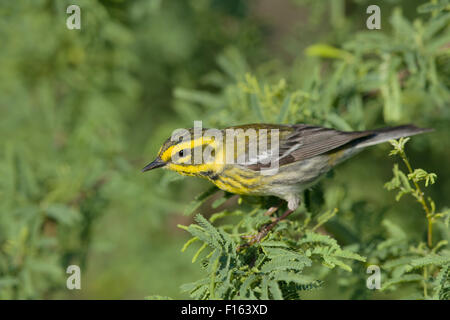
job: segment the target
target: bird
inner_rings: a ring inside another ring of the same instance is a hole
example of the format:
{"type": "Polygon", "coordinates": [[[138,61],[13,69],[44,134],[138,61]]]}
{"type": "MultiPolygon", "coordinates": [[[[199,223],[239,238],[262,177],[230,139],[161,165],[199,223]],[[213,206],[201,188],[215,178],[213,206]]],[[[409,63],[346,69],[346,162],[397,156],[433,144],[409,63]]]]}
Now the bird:
{"type": "MultiPolygon", "coordinates": [[[[358,153],[367,147],[392,140],[432,131],[432,129],[420,128],[410,124],[363,131],[344,131],[308,124],[296,124],[288,125],[259,123],[234,126],[214,130],[203,128],[197,131],[193,128],[182,130],[183,134],[172,135],[162,145],[154,161],[145,166],[142,170],[144,172],[159,168],[169,169],[183,175],[205,178],[224,191],[241,195],[264,196],[275,196],[287,202],[287,210],[271,224],[265,227],[252,242],[261,240],[280,220],[284,219],[299,207],[302,192],[317,183],[329,170],[358,153]]],[[[273,206],[265,214],[270,215],[279,208],[273,206]]]]}

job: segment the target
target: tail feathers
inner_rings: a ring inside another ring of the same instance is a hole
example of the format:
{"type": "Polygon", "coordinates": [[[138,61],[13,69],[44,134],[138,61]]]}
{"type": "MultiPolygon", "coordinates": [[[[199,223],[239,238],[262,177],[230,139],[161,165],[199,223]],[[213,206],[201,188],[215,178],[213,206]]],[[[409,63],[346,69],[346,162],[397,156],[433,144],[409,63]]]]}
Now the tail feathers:
{"type": "Polygon", "coordinates": [[[406,137],[428,132],[433,131],[433,129],[425,128],[419,128],[413,125],[405,125],[393,127],[389,127],[373,130],[373,135],[366,138],[361,139],[361,142],[357,143],[356,148],[362,148],[385,142],[394,139],[398,139],[402,137],[406,137]]]}

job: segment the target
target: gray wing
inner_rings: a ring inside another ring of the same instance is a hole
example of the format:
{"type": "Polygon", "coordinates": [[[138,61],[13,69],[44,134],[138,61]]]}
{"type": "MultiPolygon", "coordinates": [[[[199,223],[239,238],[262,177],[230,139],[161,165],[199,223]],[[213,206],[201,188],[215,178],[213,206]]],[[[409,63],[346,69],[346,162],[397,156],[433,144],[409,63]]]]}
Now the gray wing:
{"type": "MultiPolygon", "coordinates": [[[[288,144],[289,145],[297,143],[299,148],[289,154],[293,157],[293,161],[297,161],[310,158],[331,151],[357,139],[375,135],[373,131],[363,131],[345,132],[321,127],[304,125],[300,124],[301,125],[294,125],[295,130],[293,134],[288,137],[284,144],[288,144]]],[[[280,154],[283,155],[282,152],[283,148],[280,147],[280,154]]]]}
{"type": "MultiPolygon", "coordinates": [[[[301,124],[297,124],[290,127],[294,130],[288,135],[280,138],[279,147],[279,152],[274,152],[270,153],[270,162],[278,161],[280,166],[310,158],[333,150],[353,141],[370,137],[374,135],[374,131],[363,131],[347,132],[316,126],[301,124]]],[[[254,163],[247,166],[249,169],[256,170],[268,166],[269,159],[264,159],[264,164],[260,163],[254,163]]]]}

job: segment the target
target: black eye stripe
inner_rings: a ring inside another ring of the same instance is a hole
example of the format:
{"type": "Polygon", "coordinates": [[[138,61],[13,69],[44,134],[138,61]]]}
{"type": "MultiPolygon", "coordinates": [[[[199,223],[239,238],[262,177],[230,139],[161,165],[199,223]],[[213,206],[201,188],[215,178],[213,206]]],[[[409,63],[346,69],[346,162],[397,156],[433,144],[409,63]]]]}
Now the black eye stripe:
{"type": "Polygon", "coordinates": [[[209,147],[208,152],[207,154],[213,157],[215,156],[215,149],[210,146],[206,144],[202,144],[204,145],[197,146],[192,149],[186,148],[178,151],[177,156],[178,154],[178,158],[182,158],[185,157],[190,154],[193,155],[197,153],[201,155],[203,155],[207,147],[209,147]]]}

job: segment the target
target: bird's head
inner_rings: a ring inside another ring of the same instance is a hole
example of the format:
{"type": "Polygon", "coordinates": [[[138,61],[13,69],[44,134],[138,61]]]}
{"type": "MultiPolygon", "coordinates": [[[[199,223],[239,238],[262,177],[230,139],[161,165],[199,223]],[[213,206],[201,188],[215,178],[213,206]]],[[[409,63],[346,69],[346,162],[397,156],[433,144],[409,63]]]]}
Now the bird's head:
{"type": "Polygon", "coordinates": [[[214,135],[208,134],[207,129],[202,129],[200,133],[194,132],[194,129],[182,129],[174,132],[171,137],[167,139],[161,147],[155,160],[142,169],[143,172],[158,168],[166,168],[184,175],[199,176],[208,176],[221,170],[223,166],[219,160],[221,152],[221,141],[214,135]]]}

